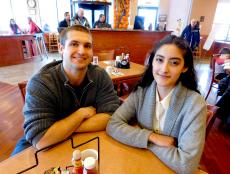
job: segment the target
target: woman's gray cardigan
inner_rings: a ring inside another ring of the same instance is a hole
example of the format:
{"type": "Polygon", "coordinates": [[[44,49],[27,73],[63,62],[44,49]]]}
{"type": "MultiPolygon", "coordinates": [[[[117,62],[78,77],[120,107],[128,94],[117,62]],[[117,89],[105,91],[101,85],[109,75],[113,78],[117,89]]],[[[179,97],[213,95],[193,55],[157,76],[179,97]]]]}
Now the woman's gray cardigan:
{"type": "Polygon", "coordinates": [[[155,97],[156,84],[154,80],[149,87],[143,88],[139,87],[135,92],[131,93],[127,100],[120,106],[112,116],[107,126],[107,133],[114,138],[123,143],[132,146],[140,148],[146,148],[153,152],[160,160],[177,173],[194,173],[198,166],[203,149],[205,140],[206,118],[206,104],[203,98],[196,92],[188,89],[180,83],[176,86],[172,95],[169,107],[167,111],[163,130],[162,134],[165,135],[177,138],[178,142],[178,146],[173,148],[161,147],[152,143],[148,142],[148,138],[153,131],[153,119],[155,115],[156,95],[155,97]],[[131,126],[127,123],[135,117],[137,120],[140,128],[131,126]]]}

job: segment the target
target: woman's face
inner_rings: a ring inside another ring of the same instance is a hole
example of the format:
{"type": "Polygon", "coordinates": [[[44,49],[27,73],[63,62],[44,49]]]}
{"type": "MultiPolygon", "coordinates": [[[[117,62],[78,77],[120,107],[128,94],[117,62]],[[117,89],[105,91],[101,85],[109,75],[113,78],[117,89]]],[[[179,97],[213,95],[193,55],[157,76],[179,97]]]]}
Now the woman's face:
{"type": "Polygon", "coordinates": [[[169,90],[170,90],[174,88],[181,74],[182,73],[187,71],[187,68],[184,67],[184,60],[182,52],[179,48],[173,44],[168,44],[161,46],[156,52],[156,53],[152,63],[153,68],[152,71],[154,78],[157,84],[158,90],[159,88],[163,88],[169,90]]]}
{"type": "Polygon", "coordinates": [[[10,20],[10,21],[11,24],[15,24],[15,21],[14,20],[10,20]]]}
{"type": "Polygon", "coordinates": [[[100,22],[104,22],[105,20],[105,16],[103,15],[102,17],[101,15],[100,22]]]}

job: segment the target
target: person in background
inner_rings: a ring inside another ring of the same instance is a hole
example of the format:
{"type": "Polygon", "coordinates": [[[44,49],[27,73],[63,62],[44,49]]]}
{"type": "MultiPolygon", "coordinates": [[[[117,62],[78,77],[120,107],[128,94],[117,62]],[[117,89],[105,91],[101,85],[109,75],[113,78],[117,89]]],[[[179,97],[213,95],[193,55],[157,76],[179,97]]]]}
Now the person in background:
{"type": "Polygon", "coordinates": [[[192,19],[190,24],[186,26],[181,35],[181,37],[185,39],[189,44],[193,52],[199,45],[200,41],[200,30],[198,21],[194,19],[192,19]]]}
{"type": "Polygon", "coordinates": [[[219,53],[220,55],[220,56],[216,58],[215,65],[215,79],[220,80],[227,76],[228,75],[225,71],[224,67],[228,67],[227,66],[230,62],[230,49],[226,47],[225,47],[221,49],[219,53]]]}
{"type": "Polygon", "coordinates": [[[49,33],[47,32],[51,32],[50,27],[46,22],[43,27],[43,31],[49,33]]]}
{"type": "Polygon", "coordinates": [[[119,107],[120,101],[114,90],[114,87],[111,79],[104,69],[92,64],[91,63],[93,55],[92,44],[92,36],[90,32],[86,27],[79,25],[75,25],[65,29],[60,35],[60,50],[63,60],[50,63],[46,65],[36,74],[28,82],[26,90],[25,104],[23,110],[25,119],[24,124],[24,129],[25,135],[18,143],[12,155],[13,155],[32,145],[38,149],[40,149],[47,146],[61,141],[69,137],[73,132],[87,132],[100,131],[105,129],[107,122],[114,111],[119,107]]]}
{"type": "Polygon", "coordinates": [[[29,34],[31,34],[42,33],[42,31],[35,23],[30,16],[29,18],[28,16],[29,30],[29,34]]]}
{"type": "Polygon", "coordinates": [[[16,23],[14,19],[10,19],[10,26],[12,34],[19,34],[24,33],[22,31],[16,23]]]}
{"type": "Polygon", "coordinates": [[[136,29],[139,30],[144,30],[144,17],[140,16],[135,16],[134,25],[133,29],[136,30],[136,29]]]}
{"type": "Polygon", "coordinates": [[[59,33],[64,29],[70,26],[70,16],[69,12],[65,12],[64,15],[64,20],[61,21],[58,26],[58,31],[59,33]]]}
{"type": "Polygon", "coordinates": [[[216,106],[220,107],[219,108],[217,112],[217,114],[222,121],[221,128],[224,132],[229,133],[230,133],[230,110],[229,106],[230,100],[230,67],[226,67],[227,76],[222,79],[218,84],[218,93],[217,91],[218,96],[221,96],[219,100],[217,101],[216,106]]]}
{"type": "Polygon", "coordinates": [[[100,14],[99,16],[99,20],[95,22],[94,26],[92,27],[95,28],[111,28],[111,25],[107,23],[106,24],[106,19],[104,14],[100,14]]]}
{"type": "Polygon", "coordinates": [[[193,62],[193,56],[190,47],[184,39],[170,34],[158,43],[150,55],[147,68],[141,81],[125,101],[115,112],[112,116],[107,126],[106,130],[108,134],[117,140],[125,144],[136,147],[147,149],[154,153],[162,162],[177,173],[186,174],[194,173],[197,169],[202,153],[205,141],[206,119],[206,114],[207,110],[205,101],[197,89],[197,82],[193,62]],[[133,126],[128,123],[133,120],[137,120],[137,125],[133,126]]]}
{"type": "Polygon", "coordinates": [[[84,27],[90,28],[90,25],[88,21],[84,16],[84,9],[83,8],[79,8],[77,14],[73,17],[72,21],[72,25],[77,25],[75,24],[79,25],[86,26],[84,27]]]}

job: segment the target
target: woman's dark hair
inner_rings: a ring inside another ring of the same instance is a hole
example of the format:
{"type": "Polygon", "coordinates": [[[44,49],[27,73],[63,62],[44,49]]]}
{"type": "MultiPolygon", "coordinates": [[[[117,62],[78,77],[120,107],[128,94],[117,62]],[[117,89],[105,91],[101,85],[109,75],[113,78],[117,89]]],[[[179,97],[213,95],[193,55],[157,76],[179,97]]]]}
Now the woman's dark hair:
{"type": "Polygon", "coordinates": [[[188,68],[187,69],[187,71],[181,74],[178,80],[178,82],[181,81],[182,85],[186,87],[199,93],[199,91],[197,88],[197,81],[196,77],[195,72],[193,61],[193,55],[190,47],[186,41],[182,38],[178,37],[174,35],[168,35],[156,44],[155,47],[150,53],[148,60],[147,68],[141,80],[138,84],[134,90],[134,91],[138,89],[136,88],[139,86],[143,88],[151,85],[151,84],[154,79],[152,72],[152,67],[153,69],[152,62],[158,49],[164,45],[168,44],[172,44],[176,46],[176,47],[180,49],[183,55],[184,61],[184,67],[188,68]]]}

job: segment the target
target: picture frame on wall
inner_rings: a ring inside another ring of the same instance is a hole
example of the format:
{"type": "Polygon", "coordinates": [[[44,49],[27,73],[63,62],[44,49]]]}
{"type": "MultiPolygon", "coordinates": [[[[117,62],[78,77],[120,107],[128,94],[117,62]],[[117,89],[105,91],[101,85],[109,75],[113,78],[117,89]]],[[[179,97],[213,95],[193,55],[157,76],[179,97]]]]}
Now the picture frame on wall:
{"type": "Polygon", "coordinates": [[[167,18],[167,15],[159,15],[159,19],[158,17],[159,22],[166,22],[167,18]]]}
{"type": "Polygon", "coordinates": [[[36,9],[28,9],[29,16],[30,15],[36,15],[36,9]]]}

